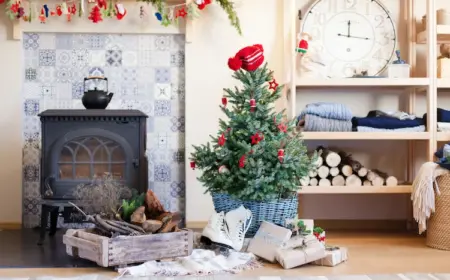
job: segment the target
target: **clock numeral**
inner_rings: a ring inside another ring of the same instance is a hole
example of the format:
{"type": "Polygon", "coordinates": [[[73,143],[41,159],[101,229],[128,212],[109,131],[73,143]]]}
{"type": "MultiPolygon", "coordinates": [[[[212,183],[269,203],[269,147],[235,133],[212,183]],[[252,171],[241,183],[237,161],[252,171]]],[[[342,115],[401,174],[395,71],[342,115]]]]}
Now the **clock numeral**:
{"type": "Polygon", "coordinates": [[[325,24],[326,20],[326,14],[324,13],[317,13],[313,14],[314,16],[314,23],[318,25],[322,25],[325,24]]]}
{"type": "Polygon", "coordinates": [[[377,41],[380,45],[385,46],[389,44],[390,42],[394,42],[395,38],[394,37],[391,33],[387,32],[383,32],[385,33],[382,33],[382,37],[377,40],[377,41]]]}
{"type": "Polygon", "coordinates": [[[384,17],[381,15],[377,15],[376,17],[375,15],[376,28],[383,28],[384,26],[384,17]]]}
{"type": "Polygon", "coordinates": [[[309,33],[311,36],[311,41],[317,41],[322,39],[322,30],[318,27],[312,27],[310,33],[309,33]]]}
{"type": "Polygon", "coordinates": [[[328,0],[328,12],[331,13],[336,13],[337,11],[337,0],[328,0]]]}
{"type": "Polygon", "coordinates": [[[348,10],[352,10],[355,9],[358,3],[358,1],[356,0],[343,0],[344,5],[344,9],[348,10]]]}
{"type": "Polygon", "coordinates": [[[365,13],[366,15],[370,15],[371,13],[371,7],[372,1],[370,0],[366,0],[365,5],[365,13]]]}

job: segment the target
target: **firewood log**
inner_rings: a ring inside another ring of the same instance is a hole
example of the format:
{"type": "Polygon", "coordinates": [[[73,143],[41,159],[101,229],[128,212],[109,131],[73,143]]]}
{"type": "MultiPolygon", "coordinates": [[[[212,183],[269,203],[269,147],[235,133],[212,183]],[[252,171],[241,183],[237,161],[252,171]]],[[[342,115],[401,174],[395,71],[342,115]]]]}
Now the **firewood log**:
{"type": "Polygon", "coordinates": [[[377,186],[378,187],[383,186],[388,176],[387,173],[381,171],[376,169],[374,169],[369,172],[367,176],[369,180],[371,180],[373,186],[377,186]]]}
{"type": "Polygon", "coordinates": [[[135,224],[141,224],[146,220],[146,216],[145,213],[146,209],[145,206],[141,206],[135,210],[131,216],[130,221],[135,224]]]}
{"type": "Polygon", "coordinates": [[[164,208],[160,201],[152,190],[148,190],[146,194],[145,200],[146,210],[146,217],[149,219],[153,219],[159,216],[163,213],[167,212],[164,208]]]}
{"type": "Polygon", "coordinates": [[[321,156],[323,160],[323,164],[325,165],[325,164],[329,167],[336,167],[340,164],[341,160],[341,158],[338,153],[332,151],[322,146],[320,146],[315,150],[320,151],[321,151],[321,156]]]}
{"type": "Polygon", "coordinates": [[[386,181],[386,186],[393,187],[398,185],[398,181],[396,177],[392,176],[388,176],[390,177],[387,177],[385,181],[386,181]]]}
{"type": "Polygon", "coordinates": [[[367,176],[366,175],[367,179],[367,180],[372,181],[377,177],[377,174],[371,170],[369,170],[367,176]]]}
{"type": "Polygon", "coordinates": [[[361,168],[357,173],[359,177],[364,177],[366,176],[368,172],[367,168],[361,167],[361,168]]]}
{"type": "Polygon", "coordinates": [[[329,172],[332,177],[335,177],[339,175],[340,171],[338,167],[332,167],[329,172]]]}
{"type": "Polygon", "coordinates": [[[312,178],[310,178],[310,182],[309,185],[312,186],[317,186],[318,184],[318,179],[314,177],[312,178]]]}
{"type": "Polygon", "coordinates": [[[302,177],[300,180],[300,185],[303,187],[308,186],[310,181],[310,177],[308,176],[304,176],[306,177],[302,177]]]}
{"type": "Polygon", "coordinates": [[[338,175],[333,177],[331,182],[332,186],[345,186],[345,179],[342,175],[338,175]]]}
{"type": "Polygon", "coordinates": [[[362,186],[362,180],[357,175],[353,174],[349,176],[346,179],[345,185],[349,187],[357,187],[362,186]]]}
{"type": "Polygon", "coordinates": [[[324,165],[322,165],[322,166],[318,168],[317,173],[320,178],[323,179],[327,178],[329,174],[329,167],[328,167],[324,165]]]}
{"type": "Polygon", "coordinates": [[[342,151],[338,153],[341,158],[341,164],[344,165],[350,165],[354,172],[358,172],[362,167],[361,163],[353,159],[351,154],[348,154],[342,151]]]}
{"type": "Polygon", "coordinates": [[[310,178],[318,177],[317,176],[317,170],[313,170],[308,172],[310,173],[308,174],[310,178]]]}
{"type": "Polygon", "coordinates": [[[353,170],[351,166],[349,165],[343,165],[341,168],[341,172],[344,176],[348,177],[352,175],[353,174],[353,170]]]}
{"type": "Polygon", "coordinates": [[[383,186],[385,181],[382,177],[378,176],[376,176],[371,182],[373,186],[379,187],[383,186]]]}
{"type": "Polygon", "coordinates": [[[372,185],[371,181],[370,181],[366,179],[366,180],[363,181],[363,186],[372,186],[372,185]]]}
{"type": "Polygon", "coordinates": [[[327,178],[323,178],[319,180],[318,185],[321,187],[330,187],[331,185],[331,184],[330,180],[326,179],[327,178]]]}
{"type": "Polygon", "coordinates": [[[162,227],[163,223],[162,221],[156,220],[145,220],[147,221],[143,222],[142,227],[143,228],[145,232],[150,233],[154,233],[162,227]]]}
{"type": "Polygon", "coordinates": [[[312,164],[317,168],[323,165],[323,159],[320,155],[319,157],[318,155],[317,160],[312,164]]]}

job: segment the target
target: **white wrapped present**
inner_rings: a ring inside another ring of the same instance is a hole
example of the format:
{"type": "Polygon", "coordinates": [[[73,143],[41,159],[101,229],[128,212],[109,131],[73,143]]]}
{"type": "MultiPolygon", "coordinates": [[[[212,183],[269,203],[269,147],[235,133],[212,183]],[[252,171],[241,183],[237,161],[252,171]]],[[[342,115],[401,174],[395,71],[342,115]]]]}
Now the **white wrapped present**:
{"type": "Polygon", "coordinates": [[[277,249],[276,254],[276,260],[282,265],[284,269],[288,269],[296,267],[313,262],[320,259],[324,258],[326,254],[324,245],[320,242],[317,239],[314,235],[308,235],[306,236],[296,236],[284,244],[281,248],[277,249]]]}
{"type": "Polygon", "coordinates": [[[275,258],[276,250],[280,247],[291,238],[292,232],[290,229],[284,228],[268,222],[263,221],[255,236],[250,242],[247,251],[270,262],[275,262],[275,258]]]}
{"type": "Polygon", "coordinates": [[[326,249],[326,255],[324,258],[314,261],[314,265],[327,266],[332,267],[337,265],[348,260],[348,249],[345,247],[340,247],[333,250],[326,249]]]}

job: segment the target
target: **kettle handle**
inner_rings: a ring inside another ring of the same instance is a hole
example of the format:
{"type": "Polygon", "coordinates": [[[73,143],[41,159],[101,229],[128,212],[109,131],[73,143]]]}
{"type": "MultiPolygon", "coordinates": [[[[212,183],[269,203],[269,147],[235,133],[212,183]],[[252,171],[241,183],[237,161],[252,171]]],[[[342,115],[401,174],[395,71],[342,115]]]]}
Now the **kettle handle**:
{"type": "Polygon", "coordinates": [[[91,80],[102,80],[106,81],[106,90],[104,91],[108,92],[108,78],[100,76],[88,76],[90,77],[86,77],[85,76],[83,85],[84,91],[82,92],[86,92],[86,81],[91,80]]]}

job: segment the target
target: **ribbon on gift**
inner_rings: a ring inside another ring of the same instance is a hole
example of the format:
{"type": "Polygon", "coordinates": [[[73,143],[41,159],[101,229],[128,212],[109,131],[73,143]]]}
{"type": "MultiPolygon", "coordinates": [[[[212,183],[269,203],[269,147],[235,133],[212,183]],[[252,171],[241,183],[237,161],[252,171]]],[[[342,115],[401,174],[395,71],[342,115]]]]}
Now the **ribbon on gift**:
{"type": "Polygon", "coordinates": [[[266,243],[278,246],[282,245],[284,241],[278,238],[274,235],[272,233],[261,230],[258,230],[255,236],[255,238],[259,238],[263,239],[266,243]]]}
{"type": "Polygon", "coordinates": [[[331,256],[331,260],[329,264],[329,265],[333,266],[343,262],[346,262],[348,259],[348,249],[346,248],[341,248],[336,246],[330,247],[330,246],[326,248],[327,253],[331,251],[331,255],[326,254],[328,255],[327,256],[321,259],[316,261],[315,263],[322,266],[326,265],[328,263],[325,261],[329,261],[328,256],[331,256]],[[336,263],[333,262],[334,256],[334,252],[340,252],[337,254],[338,258],[336,263]]]}

